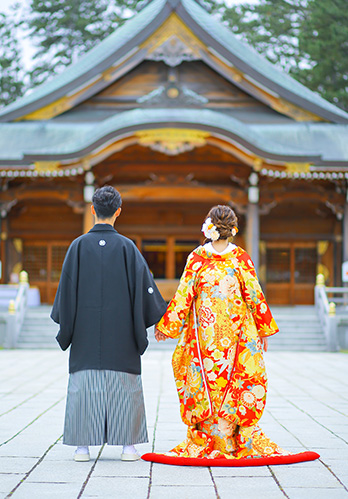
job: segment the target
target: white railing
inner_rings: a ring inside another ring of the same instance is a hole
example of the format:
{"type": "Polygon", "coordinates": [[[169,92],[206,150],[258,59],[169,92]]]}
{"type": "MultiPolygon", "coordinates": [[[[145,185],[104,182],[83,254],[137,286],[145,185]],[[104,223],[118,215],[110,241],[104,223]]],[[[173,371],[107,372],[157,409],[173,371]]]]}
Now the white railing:
{"type": "Polygon", "coordinates": [[[323,274],[318,274],[315,289],[315,304],[320,321],[325,334],[328,350],[333,352],[346,347],[343,334],[341,342],[340,340],[342,329],[348,326],[348,288],[340,287],[325,287],[325,279],[323,274]]]}
{"type": "Polygon", "coordinates": [[[15,299],[9,301],[6,329],[6,334],[4,344],[4,348],[15,348],[17,344],[18,338],[23,324],[27,306],[29,285],[28,280],[28,275],[24,270],[20,274],[20,280],[17,294],[15,299]]]}

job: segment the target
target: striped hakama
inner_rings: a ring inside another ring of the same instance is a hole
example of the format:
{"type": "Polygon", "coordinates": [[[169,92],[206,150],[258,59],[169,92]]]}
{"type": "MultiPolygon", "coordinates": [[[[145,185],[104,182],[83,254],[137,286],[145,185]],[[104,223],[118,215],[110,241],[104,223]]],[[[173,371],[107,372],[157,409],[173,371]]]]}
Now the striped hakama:
{"type": "Polygon", "coordinates": [[[137,375],[123,372],[107,370],[84,370],[70,374],[69,378],[64,429],[63,443],[67,445],[82,446],[107,444],[111,445],[129,445],[148,442],[144,402],[141,379],[141,375],[137,375]]]}

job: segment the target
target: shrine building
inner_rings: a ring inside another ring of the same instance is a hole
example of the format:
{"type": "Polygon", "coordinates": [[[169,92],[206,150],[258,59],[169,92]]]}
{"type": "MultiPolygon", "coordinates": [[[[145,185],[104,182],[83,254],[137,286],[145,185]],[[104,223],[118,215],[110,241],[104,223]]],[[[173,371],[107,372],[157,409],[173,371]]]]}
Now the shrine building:
{"type": "Polygon", "coordinates": [[[237,38],[194,0],[152,0],[143,10],[60,74],[0,111],[0,143],[1,283],[15,282],[21,269],[28,271],[30,284],[39,288],[42,303],[53,303],[65,253],[70,242],[93,225],[90,207],[93,189],[106,184],[116,186],[123,198],[123,211],[116,224],[117,230],[133,240],[146,259],[166,299],[173,293],[189,252],[202,242],[201,224],[210,207],[216,204],[229,204],[238,213],[240,229],[235,241],[250,252],[270,304],[312,304],[316,273],[324,273],[328,285],[341,285],[341,262],[348,259],[348,114],[282,72],[237,38]]]}

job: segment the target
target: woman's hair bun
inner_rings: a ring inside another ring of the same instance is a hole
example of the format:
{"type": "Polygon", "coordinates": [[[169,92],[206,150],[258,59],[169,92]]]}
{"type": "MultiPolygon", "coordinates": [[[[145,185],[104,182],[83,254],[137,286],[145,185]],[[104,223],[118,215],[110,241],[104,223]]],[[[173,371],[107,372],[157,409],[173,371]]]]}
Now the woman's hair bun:
{"type": "Polygon", "coordinates": [[[238,227],[238,221],[237,217],[235,213],[230,206],[226,205],[217,205],[212,207],[206,217],[206,218],[211,218],[212,222],[215,226],[220,235],[220,239],[227,239],[232,237],[232,230],[235,226],[236,230],[238,227]]]}

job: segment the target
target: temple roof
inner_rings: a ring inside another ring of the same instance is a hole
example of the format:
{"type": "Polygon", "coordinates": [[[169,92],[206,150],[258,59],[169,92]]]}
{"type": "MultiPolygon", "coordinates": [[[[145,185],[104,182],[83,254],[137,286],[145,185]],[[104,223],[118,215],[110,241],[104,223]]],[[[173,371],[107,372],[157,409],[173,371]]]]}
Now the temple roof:
{"type": "Polygon", "coordinates": [[[10,123],[0,125],[0,164],[10,167],[15,165],[30,166],[34,161],[75,160],[108,143],[119,138],[132,135],[139,130],[172,127],[208,131],[210,135],[238,144],[245,150],[270,160],[285,160],[291,162],[308,162],[312,165],[334,167],[347,166],[348,162],[348,125],[320,124],[303,124],[295,123],[281,126],[275,125],[246,125],[235,119],[215,111],[199,109],[136,109],[121,113],[100,123],[97,128],[94,123],[57,123],[53,121],[10,123]]]}
{"type": "Polygon", "coordinates": [[[107,86],[125,73],[129,69],[148,57],[150,48],[144,44],[174,13],[197,38],[196,57],[222,72],[224,67],[227,76],[229,69],[233,70],[235,85],[261,93],[265,90],[269,94],[326,121],[337,123],[348,123],[348,114],[319,96],[277,68],[249,46],[239,41],[233,33],[208,13],[195,0],[152,0],[144,9],[65,70],[47,83],[41,85],[28,94],[14,102],[0,111],[0,121],[5,122],[24,119],[32,119],[31,114],[46,106],[55,106],[63,112],[76,105],[107,86]],[[199,40],[205,45],[200,45],[199,40]]]}

